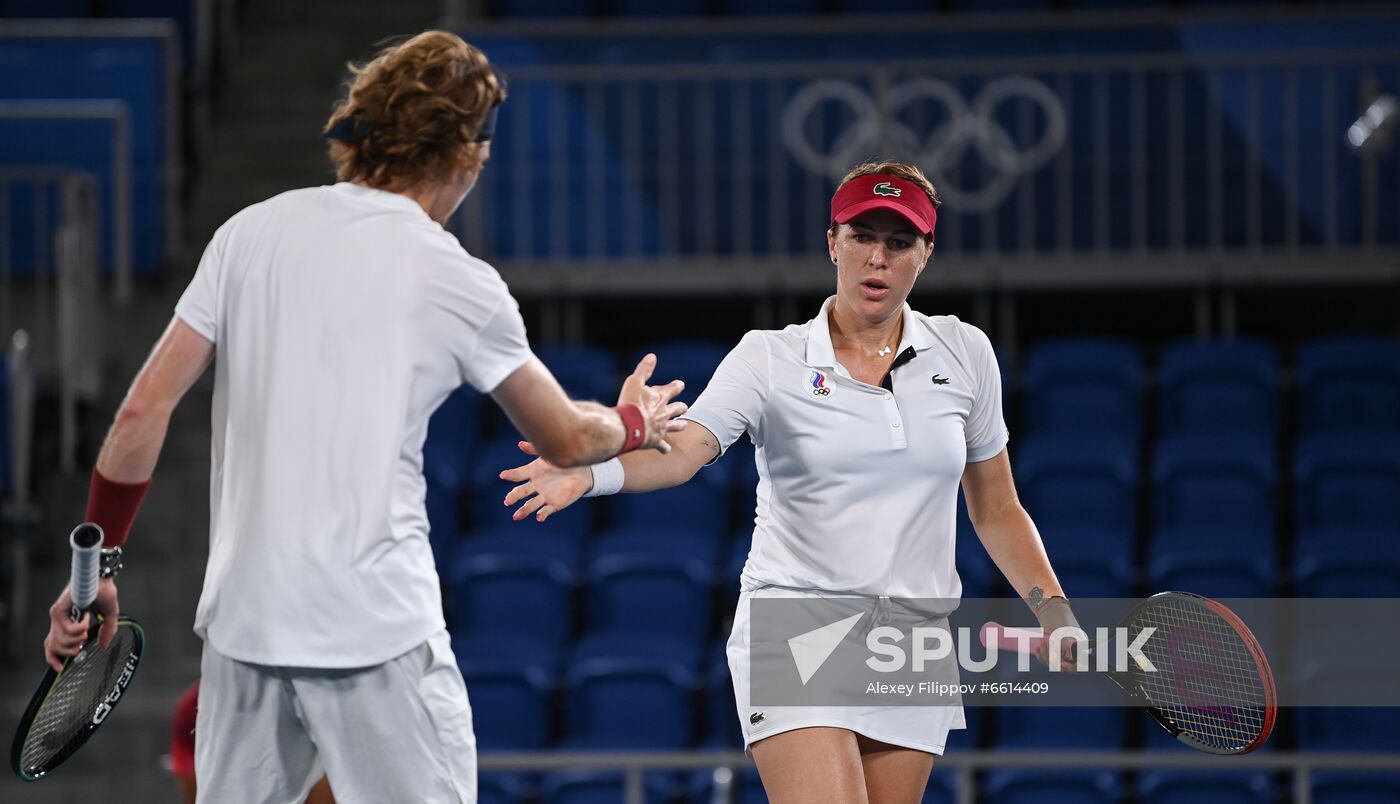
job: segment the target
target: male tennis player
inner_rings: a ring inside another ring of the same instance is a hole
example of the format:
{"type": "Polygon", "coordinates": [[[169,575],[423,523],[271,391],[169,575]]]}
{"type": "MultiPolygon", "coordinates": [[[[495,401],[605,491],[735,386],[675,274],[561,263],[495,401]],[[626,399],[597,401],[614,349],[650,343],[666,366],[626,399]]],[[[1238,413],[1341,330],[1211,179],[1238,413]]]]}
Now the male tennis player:
{"type": "Polygon", "coordinates": [[[820,597],[835,594],[954,600],[962,593],[954,561],[955,509],[960,480],[975,529],[992,558],[1049,631],[1075,623],[1033,523],[1019,503],[1010,470],[997,361],[983,332],[951,316],[924,316],[905,301],[932,254],[938,194],[918,167],[900,162],[859,165],[847,175],[832,198],[828,242],[837,288],[811,321],[775,331],[750,331],[730,353],[685,418],[700,426],[669,437],[671,452],[627,455],[591,468],[558,470],[544,458],[501,475],[520,484],[505,498],[508,505],[526,501],[514,516],[544,519],[582,496],[647,491],[683,484],[746,432],[755,443],[759,478],[753,543],[741,580],[741,594],[727,650],[743,731],[771,802],[843,801],[918,802],[950,729],[965,727],[961,706],[750,708],[749,703],[749,601],[756,597],[820,597]]]}
{"type": "MultiPolygon", "coordinates": [[[[241,211],[216,232],[167,329],[134,382],[99,453],[86,516],[104,528],[108,547],[122,545],[150,479],[173,409],[210,362],[214,362],[210,557],[194,627],[204,641],[196,738],[199,802],[301,802],[325,770],[339,802],[475,802],[475,747],[470,708],[444,626],[438,582],[427,537],[421,450],[431,412],[463,382],[489,393],[552,463],[576,467],[642,448],[669,450],[663,436],[684,431],[678,383],[647,387],[656,358],[647,356],[623,385],[618,408],[570,400],[530,350],[516,303],[493,268],[468,254],[442,226],[473,186],[489,154],[495,111],[506,91],[481,52],[450,33],[428,32],[386,49],[360,69],[327,126],[341,184],[291,191],[241,211]]],[[[45,657],[55,665],[80,647],[85,625],[67,623],[68,591],[53,606],[45,657]]],[[[105,579],[95,609],[111,623],[118,613],[115,583],[105,579]]]]}

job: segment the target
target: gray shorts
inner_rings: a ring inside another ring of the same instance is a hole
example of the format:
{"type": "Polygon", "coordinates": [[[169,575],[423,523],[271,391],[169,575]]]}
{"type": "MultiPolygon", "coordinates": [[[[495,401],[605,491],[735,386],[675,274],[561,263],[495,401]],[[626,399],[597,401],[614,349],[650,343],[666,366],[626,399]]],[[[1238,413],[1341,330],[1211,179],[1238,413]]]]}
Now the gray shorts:
{"type": "Polygon", "coordinates": [[[198,803],[299,804],[323,773],[328,776],[338,804],[410,802],[428,804],[473,804],[476,800],[476,752],[469,701],[446,631],[441,631],[414,649],[381,665],[351,669],[311,669],[247,664],[226,657],[204,644],[195,747],[198,803]]]}

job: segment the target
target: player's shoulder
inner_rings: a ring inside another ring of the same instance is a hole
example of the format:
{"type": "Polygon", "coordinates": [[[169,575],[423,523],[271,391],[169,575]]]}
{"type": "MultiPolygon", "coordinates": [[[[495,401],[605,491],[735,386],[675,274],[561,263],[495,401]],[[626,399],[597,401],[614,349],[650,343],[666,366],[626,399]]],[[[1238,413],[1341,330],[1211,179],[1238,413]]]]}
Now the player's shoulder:
{"type": "Polygon", "coordinates": [[[987,335],[975,325],[961,320],[956,315],[927,315],[911,308],[913,324],[923,329],[926,334],[935,340],[950,345],[957,345],[964,350],[973,351],[990,347],[990,341],[987,335]]]}
{"type": "Polygon", "coordinates": [[[811,322],[786,325],[780,329],[756,329],[748,331],[743,337],[736,349],[763,350],[766,354],[785,358],[790,357],[800,360],[804,359],[807,337],[811,322]]]}

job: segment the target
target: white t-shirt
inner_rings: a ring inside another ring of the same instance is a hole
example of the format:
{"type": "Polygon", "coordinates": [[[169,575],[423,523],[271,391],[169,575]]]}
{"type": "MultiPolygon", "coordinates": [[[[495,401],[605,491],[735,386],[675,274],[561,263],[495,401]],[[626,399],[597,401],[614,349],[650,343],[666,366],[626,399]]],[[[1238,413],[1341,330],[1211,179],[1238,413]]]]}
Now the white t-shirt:
{"type": "Polygon", "coordinates": [[[430,414],[463,382],[488,393],[531,355],[517,304],[492,266],[471,256],[411,198],[346,183],[288,192],[239,212],[217,231],[175,313],[216,346],[212,426],[210,556],[194,629],[223,655],[249,663],[310,667],[356,667],[377,664],[404,653],[443,627],[439,584],[428,539],[421,451],[430,414]]]}
{"type": "Polygon", "coordinates": [[[954,560],[956,502],[960,479],[967,463],[985,461],[1001,453],[1009,438],[1002,414],[1000,378],[994,352],[984,332],[951,316],[924,316],[904,306],[903,335],[891,377],[893,392],[857,381],[836,361],[828,326],[829,298],[815,320],[776,331],[750,331],[731,352],[685,417],[713,431],[724,450],[746,431],[754,441],[759,479],[753,543],[740,583],[748,591],[768,585],[911,598],[958,598],[962,592],[954,560]]]}

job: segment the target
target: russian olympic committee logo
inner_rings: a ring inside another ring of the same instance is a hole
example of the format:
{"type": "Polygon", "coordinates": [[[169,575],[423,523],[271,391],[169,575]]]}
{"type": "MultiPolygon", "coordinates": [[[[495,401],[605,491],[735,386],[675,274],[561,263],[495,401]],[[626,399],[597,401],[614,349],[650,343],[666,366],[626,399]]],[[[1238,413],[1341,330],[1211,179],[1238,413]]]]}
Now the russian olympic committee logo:
{"type": "Polygon", "coordinates": [[[831,389],[827,384],[827,378],[825,374],[819,371],[814,370],[809,381],[814,395],[820,397],[825,397],[831,394],[831,389]]]}
{"type": "Polygon", "coordinates": [[[792,96],[782,114],[782,141],[796,161],[811,172],[839,179],[854,164],[887,152],[918,164],[931,178],[943,196],[961,212],[985,212],[998,206],[1012,192],[1018,179],[1047,165],[1065,144],[1066,115],[1060,98],[1042,82],[1029,76],[1011,75],[986,82],[969,104],[955,87],[934,78],[914,78],[891,86],[880,104],[862,88],[847,80],[826,79],[809,82],[792,96]],[[1008,100],[1028,103],[1040,111],[1039,139],[1024,146],[996,119],[995,111],[1008,100]],[[824,143],[814,143],[808,133],[808,123],[819,109],[830,102],[847,106],[854,117],[824,143]],[[922,136],[900,118],[903,111],[915,103],[934,103],[946,113],[946,118],[922,136]],[[952,180],[970,148],[987,167],[985,180],[976,187],[963,187],[952,180]]]}

